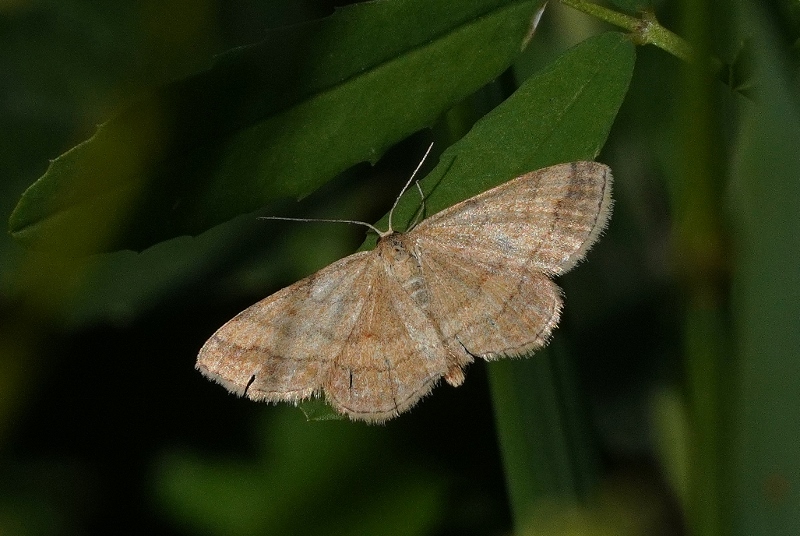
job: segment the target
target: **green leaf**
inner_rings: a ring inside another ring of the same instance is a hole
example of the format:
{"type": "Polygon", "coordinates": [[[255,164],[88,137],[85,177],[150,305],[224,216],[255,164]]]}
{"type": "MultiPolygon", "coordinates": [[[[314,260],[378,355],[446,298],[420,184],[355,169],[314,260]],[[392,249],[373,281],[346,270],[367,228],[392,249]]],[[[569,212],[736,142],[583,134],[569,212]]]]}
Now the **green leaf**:
{"type": "Polygon", "coordinates": [[[443,112],[503,72],[526,43],[537,2],[514,2],[507,0],[474,0],[454,3],[443,0],[394,0],[368,3],[345,8],[326,19],[271,32],[263,42],[224,53],[210,70],[173,84],[141,99],[99,128],[93,137],[54,160],[46,173],[24,193],[9,221],[11,234],[23,244],[74,254],[127,248],[139,250],[180,234],[195,234],[282,197],[303,197],[346,168],[363,161],[375,162],[388,147],[412,133],[433,123],[443,112]]]}
{"type": "MultiPolygon", "coordinates": [[[[436,168],[421,181],[425,196],[426,215],[432,214],[527,172],[558,163],[595,159],[604,143],[629,84],[635,57],[634,46],[622,33],[608,33],[588,40],[565,53],[555,62],[525,82],[514,94],[476,124],[466,136],[443,153],[436,168]]],[[[419,193],[411,189],[403,196],[393,216],[394,226],[402,230],[410,222],[419,206],[419,193]]],[[[386,228],[388,221],[386,217],[378,223],[378,228],[386,228]]]]}
{"type": "Polygon", "coordinates": [[[321,398],[313,398],[315,399],[306,400],[298,404],[298,406],[305,416],[308,421],[315,421],[344,420],[345,416],[336,411],[321,398]]]}

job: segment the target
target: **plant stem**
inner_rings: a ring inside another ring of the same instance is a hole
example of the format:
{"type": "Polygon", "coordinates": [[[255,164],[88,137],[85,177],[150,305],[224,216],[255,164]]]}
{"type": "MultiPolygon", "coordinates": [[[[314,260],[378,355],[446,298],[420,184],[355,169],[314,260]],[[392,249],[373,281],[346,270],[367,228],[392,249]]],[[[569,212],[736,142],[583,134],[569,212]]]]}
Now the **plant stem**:
{"type": "Polygon", "coordinates": [[[643,12],[640,19],[629,15],[623,14],[584,0],[561,0],[562,3],[614,25],[628,30],[637,44],[652,44],[686,62],[691,61],[693,55],[692,50],[688,43],[676,34],[661,26],[652,12],[643,12]]]}

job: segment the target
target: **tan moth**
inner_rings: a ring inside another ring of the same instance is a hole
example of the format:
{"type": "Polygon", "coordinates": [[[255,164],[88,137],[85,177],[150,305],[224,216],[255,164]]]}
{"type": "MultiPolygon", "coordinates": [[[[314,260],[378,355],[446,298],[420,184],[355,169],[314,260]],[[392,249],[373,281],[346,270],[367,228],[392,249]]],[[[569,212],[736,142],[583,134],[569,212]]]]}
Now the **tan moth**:
{"type": "Polygon", "coordinates": [[[409,409],[442,379],[456,387],[464,381],[464,367],[478,357],[487,360],[523,356],[545,345],[559,320],[562,302],[560,289],[550,278],[565,273],[581,260],[606,226],[611,210],[611,172],[607,166],[593,162],[570,162],[530,172],[439,212],[401,234],[390,227],[385,233],[370,226],[380,237],[374,250],[352,254],[249,307],[224,325],[201,347],[196,366],[203,374],[234,393],[258,401],[295,402],[322,395],[332,407],[353,419],[380,423],[409,409]]]}

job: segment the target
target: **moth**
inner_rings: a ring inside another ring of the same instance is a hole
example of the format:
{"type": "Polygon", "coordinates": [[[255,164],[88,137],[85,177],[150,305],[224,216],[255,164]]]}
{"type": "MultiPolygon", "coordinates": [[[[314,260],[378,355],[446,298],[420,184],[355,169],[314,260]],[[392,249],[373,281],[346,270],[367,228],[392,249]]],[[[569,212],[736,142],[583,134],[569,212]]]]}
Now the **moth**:
{"type": "Polygon", "coordinates": [[[455,387],[463,384],[465,367],[477,357],[490,361],[500,358],[526,356],[546,344],[559,320],[562,307],[561,289],[550,279],[570,270],[596,241],[610,218],[612,176],[609,167],[595,162],[571,162],[529,172],[429,217],[403,233],[392,230],[390,211],[388,231],[380,231],[376,247],[342,259],[249,307],[220,328],[201,348],[195,368],[233,393],[258,401],[295,403],[320,395],[336,410],[354,420],[384,422],[410,409],[442,380],[455,387]]]}

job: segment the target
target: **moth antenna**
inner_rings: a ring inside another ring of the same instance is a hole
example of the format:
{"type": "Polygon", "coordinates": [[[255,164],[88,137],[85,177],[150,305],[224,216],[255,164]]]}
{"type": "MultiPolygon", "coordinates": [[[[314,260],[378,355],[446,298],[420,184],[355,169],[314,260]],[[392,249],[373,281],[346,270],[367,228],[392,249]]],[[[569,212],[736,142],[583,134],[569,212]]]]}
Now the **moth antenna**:
{"type": "Polygon", "coordinates": [[[424,193],[418,181],[415,183],[421,198],[421,203],[415,214],[414,220],[412,222],[409,227],[409,230],[415,227],[419,223],[420,219],[424,216],[425,210],[425,198],[424,193]]]}
{"type": "MultiPolygon", "coordinates": [[[[258,217],[257,219],[286,221],[307,222],[343,223],[361,225],[366,227],[373,231],[381,237],[385,236],[393,232],[392,221],[392,215],[400,199],[412,182],[422,166],[432,149],[434,143],[431,143],[411,176],[397,197],[389,213],[389,227],[387,231],[383,232],[371,224],[365,222],[353,220],[339,219],[301,218],[273,216],[266,216],[258,217]]],[[[422,204],[418,209],[414,221],[411,225],[411,227],[415,226],[418,222],[419,217],[424,213],[424,194],[417,180],[416,185],[421,197],[422,204]]]]}
{"type": "Polygon", "coordinates": [[[424,155],[409,179],[397,197],[389,213],[388,224],[388,229],[385,234],[389,234],[393,232],[392,219],[393,213],[398,204],[401,197],[412,183],[423,164],[431,151],[434,143],[431,143],[424,155]]]}
{"type": "Polygon", "coordinates": [[[337,223],[355,224],[365,226],[377,233],[380,237],[384,235],[381,231],[374,226],[368,223],[360,221],[340,219],[329,219],[307,218],[279,217],[280,216],[264,216],[256,218],[258,219],[303,222],[314,222],[337,223]]]}

